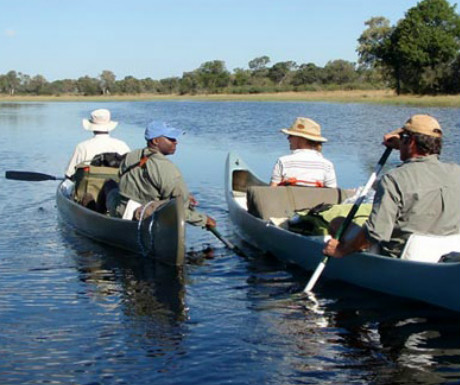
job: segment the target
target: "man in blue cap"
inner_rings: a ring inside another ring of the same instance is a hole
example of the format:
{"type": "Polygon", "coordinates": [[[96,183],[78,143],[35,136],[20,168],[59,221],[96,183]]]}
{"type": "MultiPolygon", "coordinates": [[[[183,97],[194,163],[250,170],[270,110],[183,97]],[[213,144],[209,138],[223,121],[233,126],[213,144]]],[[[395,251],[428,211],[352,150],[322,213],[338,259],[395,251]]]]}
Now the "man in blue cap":
{"type": "Polygon", "coordinates": [[[179,170],[166,156],[176,153],[177,139],[184,133],[164,122],[152,121],[147,125],[145,132],[146,147],[129,152],[119,167],[120,179],[118,193],[110,192],[107,198],[107,206],[112,216],[120,217],[132,220],[135,209],[145,205],[150,202],[168,200],[179,196],[183,197],[186,210],[186,221],[193,225],[207,227],[215,227],[216,223],[214,219],[194,209],[194,200],[190,196],[184,180],[179,170]]]}

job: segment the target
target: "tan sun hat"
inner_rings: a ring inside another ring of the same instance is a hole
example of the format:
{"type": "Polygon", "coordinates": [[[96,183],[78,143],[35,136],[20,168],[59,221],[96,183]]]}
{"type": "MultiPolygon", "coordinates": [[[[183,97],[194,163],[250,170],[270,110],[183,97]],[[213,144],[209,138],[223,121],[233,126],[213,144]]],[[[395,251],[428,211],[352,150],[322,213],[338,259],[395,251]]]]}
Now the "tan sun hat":
{"type": "Polygon", "coordinates": [[[84,119],[82,121],[84,129],[91,131],[108,132],[112,131],[119,123],[111,120],[111,114],[109,110],[105,109],[98,109],[91,112],[90,119],[84,119]]]}
{"type": "Polygon", "coordinates": [[[435,137],[442,137],[443,134],[442,129],[438,121],[433,117],[429,115],[417,114],[410,117],[401,128],[395,130],[390,134],[399,134],[405,130],[411,132],[425,135],[435,137]]]}
{"type": "Polygon", "coordinates": [[[290,128],[284,128],[280,130],[285,134],[289,135],[302,137],[312,141],[319,142],[325,142],[328,140],[321,136],[321,126],[317,123],[311,119],[303,117],[298,117],[290,128]]]}

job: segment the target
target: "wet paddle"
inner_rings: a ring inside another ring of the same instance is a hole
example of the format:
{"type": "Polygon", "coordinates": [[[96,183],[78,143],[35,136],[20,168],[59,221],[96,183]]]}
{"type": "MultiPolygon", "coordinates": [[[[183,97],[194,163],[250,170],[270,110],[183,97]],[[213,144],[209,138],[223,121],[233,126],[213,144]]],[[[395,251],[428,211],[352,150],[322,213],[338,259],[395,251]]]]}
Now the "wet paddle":
{"type": "Polygon", "coordinates": [[[229,240],[222,236],[218,230],[214,227],[207,227],[206,229],[215,235],[227,248],[244,257],[246,257],[246,255],[236,246],[232,244],[229,240]]]}
{"type": "MultiPolygon", "coordinates": [[[[378,162],[374,171],[371,175],[367,183],[361,192],[359,196],[354,204],[351,209],[346,218],[342,223],[340,227],[335,236],[335,238],[340,241],[353,219],[361,204],[364,200],[366,196],[376,179],[378,175],[382,169],[392,150],[393,149],[388,146],[378,162]]],[[[327,263],[329,259],[329,256],[324,256],[311,277],[305,288],[303,292],[307,294],[311,292],[314,286],[319,278],[327,263]]]]}
{"type": "Polygon", "coordinates": [[[5,178],[7,179],[23,181],[38,181],[59,180],[64,180],[64,178],[36,172],[16,171],[6,171],[5,174],[5,178]]]}

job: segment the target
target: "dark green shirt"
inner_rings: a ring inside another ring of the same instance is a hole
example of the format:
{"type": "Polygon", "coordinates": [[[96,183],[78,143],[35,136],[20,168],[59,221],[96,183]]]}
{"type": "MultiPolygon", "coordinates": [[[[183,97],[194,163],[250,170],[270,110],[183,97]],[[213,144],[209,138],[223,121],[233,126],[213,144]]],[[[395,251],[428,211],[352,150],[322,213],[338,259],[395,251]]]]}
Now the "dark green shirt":
{"type": "Polygon", "coordinates": [[[409,236],[414,233],[421,234],[448,235],[460,232],[460,169],[459,165],[440,162],[437,155],[431,155],[409,159],[383,176],[377,188],[372,211],[364,227],[367,237],[371,242],[378,243],[381,247],[383,254],[395,257],[399,257],[409,236]]]}

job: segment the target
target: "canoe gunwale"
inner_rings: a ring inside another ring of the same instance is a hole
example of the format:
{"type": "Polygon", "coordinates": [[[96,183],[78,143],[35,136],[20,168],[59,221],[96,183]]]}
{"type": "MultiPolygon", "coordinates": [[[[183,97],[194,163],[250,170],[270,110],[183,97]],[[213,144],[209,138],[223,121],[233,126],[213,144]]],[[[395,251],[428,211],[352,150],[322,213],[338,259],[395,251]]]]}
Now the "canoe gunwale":
{"type": "MultiPolygon", "coordinates": [[[[372,290],[427,303],[460,313],[460,263],[431,263],[396,259],[368,252],[358,252],[343,258],[331,258],[323,274],[326,278],[342,281],[372,290]]],[[[244,170],[252,176],[247,179],[261,181],[237,154],[229,153],[226,164],[225,192],[230,218],[238,235],[246,241],[264,252],[268,252],[284,262],[296,265],[307,271],[313,271],[322,258],[323,240],[319,237],[309,237],[283,229],[269,222],[255,217],[247,212],[235,199],[233,188],[233,175],[244,170]]],[[[240,184],[237,195],[241,196],[244,189],[240,184]]]]}
{"type": "Polygon", "coordinates": [[[67,190],[61,182],[58,187],[56,194],[56,202],[59,215],[64,222],[72,227],[80,234],[95,241],[137,254],[140,254],[166,264],[174,266],[182,266],[185,261],[185,209],[174,199],[163,206],[154,213],[154,217],[147,218],[143,221],[143,225],[148,227],[153,220],[152,231],[149,239],[153,238],[152,247],[145,247],[139,234],[139,222],[110,217],[91,210],[78,204],[70,198],[67,190]],[[144,254],[146,250],[150,252],[144,254]]]}

